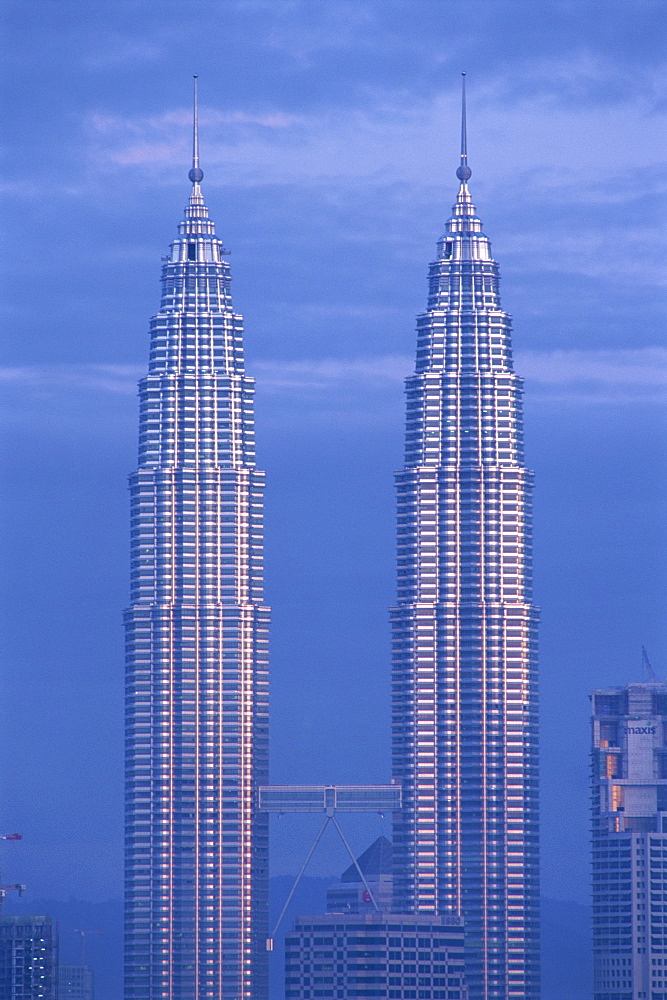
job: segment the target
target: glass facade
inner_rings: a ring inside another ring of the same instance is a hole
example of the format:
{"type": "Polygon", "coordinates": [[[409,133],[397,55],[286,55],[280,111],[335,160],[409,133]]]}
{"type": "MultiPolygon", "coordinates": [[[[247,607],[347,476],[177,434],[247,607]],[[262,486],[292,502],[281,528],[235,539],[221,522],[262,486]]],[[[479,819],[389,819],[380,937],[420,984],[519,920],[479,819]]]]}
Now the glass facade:
{"type": "Polygon", "coordinates": [[[592,853],[594,1000],[667,1000],[667,684],[656,682],[593,692],[592,699],[592,853]]]}
{"type": "Polygon", "coordinates": [[[242,319],[232,308],[229,265],[203,201],[198,156],[190,173],[192,189],[185,214],[162,270],[162,296],[159,311],[150,324],[150,370],[140,384],[139,468],[131,476],[131,604],[126,613],[126,1000],[265,1000],[268,991],[265,943],[268,919],[268,815],[257,810],[257,786],[268,781],[268,611],[263,598],[263,474],[255,467],[253,380],[244,375],[242,319]]]}
{"type": "Polygon", "coordinates": [[[395,911],[440,914],[453,911],[465,917],[469,1000],[532,1000],[539,996],[539,957],[537,611],[532,598],[531,498],[532,475],[523,464],[522,379],[513,371],[510,318],[500,307],[498,269],[466,184],[470,175],[464,143],[458,175],[461,182],[455,206],[430,269],[427,311],[418,317],[416,370],[406,381],[407,410],[404,469],[398,473],[398,599],[393,611],[393,772],[403,785],[404,807],[394,828],[395,911]]]}

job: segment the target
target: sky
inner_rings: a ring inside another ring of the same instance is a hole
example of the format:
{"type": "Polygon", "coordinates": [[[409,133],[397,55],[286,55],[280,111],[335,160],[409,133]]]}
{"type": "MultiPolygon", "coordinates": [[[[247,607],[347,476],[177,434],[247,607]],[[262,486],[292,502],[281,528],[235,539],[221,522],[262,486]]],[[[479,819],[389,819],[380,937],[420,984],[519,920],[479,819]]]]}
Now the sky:
{"type": "MultiPolygon", "coordinates": [[[[382,782],[390,779],[389,609],[395,597],[394,472],[402,466],[403,380],[413,368],[416,316],[426,305],[426,273],[456,194],[461,71],[467,71],[470,188],[501,268],[503,307],[513,315],[516,369],[524,376],[527,464],[535,470],[535,592],[541,610],[543,892],[556,899],[588,900],[588,798],[589,692],[642,679],[641,644],[661,679],[667,676],[665,614],[665,157],[666,11],[662,0],[383,0],[162,1],[4,0],[0,9],[3,120],[0,423],[2,435],[1,833],[22,832],[22,842],[0,844],[4,880],[26,882],[34,898],[118,898],[122,886],[123,610],[129,598],[127,476],[136,463],[136,382],[147,367],[149,318],[159,307],[159,268],[189,195],[191,77],[199,73],[203,190],[218,232],[230,248],[235,308],[245,315],[247,370],[257,379],[257,459],[266,472],[266,582],[272,612],[271,749],[273,782],[382,782]]],[[[273,873],[296,872],[310,845],[311,825],[296,817],[274,823],[273,873]]],[[[387,820],[371,817],[346,826],[356,851],[389,829],[387,820]]],[[[338,874],[347,861],[333,839],[313,861],[312,874],[338,874]]]]}

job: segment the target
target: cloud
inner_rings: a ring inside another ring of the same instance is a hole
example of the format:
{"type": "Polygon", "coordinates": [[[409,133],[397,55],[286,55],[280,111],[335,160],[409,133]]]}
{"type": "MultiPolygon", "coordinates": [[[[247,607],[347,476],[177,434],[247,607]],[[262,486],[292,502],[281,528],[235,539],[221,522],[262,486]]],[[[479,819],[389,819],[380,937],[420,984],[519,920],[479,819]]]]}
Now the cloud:
{"type": "MultiPolygon", "coordinates": [[[[582,46],[557,58],[523,58],[502,71],[494,69],[470,78],[469,135],[473,193],[502,262],[534,280],[547,272],[584,279],[595,289],[603,313],[610,298],[601,287],[613,279],[617,293],[632,295],[663,283],[659,201],[666,187],[662,141],[667,110],[659,97],[667,75],[663,66],[639,65],[631,77],[627,66],[614,66],[607,57],[582,46]]],[[[454,197],[459,98],[457,74],[440,72],[437,80],[451,79],[449,86],[364,83],[363,89],[343,86],[303,99],[296,114],[291,91],[263,91],[260,105],[255,94],[201,105],[202,155],[206,191],[224,184],[226,198],[245,188],[238,201],[263,214],[268,230],[283,229],[289,251],[293,235],[321,240],[320,218],[326,222],[332,241],[368,246],[382,240],[403,260],[415,251],[427,218],[440,217],[430,232],[434,234],[454,197]]],[[[190,156],[191,112],[185,94],[181,106],[163,106],[160,114],[117,113],[122,104],[109,102],[84,119],[83,156],[60,177],[56,171],[40,185],[30,176],[6,184],[13,199],[76,197],[124,211],[157,187],[183,182],[190,156]]],[[[303,26],[309,52],[316,51],[322,23],[303,26]]]]}
{"type": "Polygon", "coordinates": [[[411,370],[413,359],[399,354],[345,360],[331,358],[319,360],[284,361],[258,360],[253,364],[253,373],[257,380],[259,391],[281,394],[288,392],[300,394],[320,393],[324,390],[336,391],[342,388],[366,391],[370,388],[383,388],[400,383],[411,370]]]}
{"type": "MultiPolygon", "coordinates": [[[[655,248],[659,214],[649,208],[649,198],[657,202],[667,188],[661,137],[667,125],[667,110],[660,101],[660,86],[667,73],[663,68],[640,67],[625,88],[599,89],[613,71],[606,58],[583,49],[567,58],[518,63],[513,74],[495,74],[470,87],[469,144],[473,172],[472,189],[483,219],[489,207],[514,236],[503,247],[521,268],[579,275],[596,282],[611,278],[624,288],[661,284],[665,280],[655,248]]],[[[296,115],[279,103],[261,107],[201,108],[204,183],[213,187],[219,179],[228,188],[292,188],[303,201],[315,186],[326,201],[345,205],[345,241],[368,241],[402,226],[428,205],[454,199],[459,96],[458,81],[445,89],[419,92],[391,86],[366,88],[362,97],[331,95],[316,109],[306,102],[296,115]],[[450,149],[449,174],[443,168],[443,149],[450,149]],[[354,206],[354,224],[349,224],[349,205],[354,206]],[[379,204],[385,215],[376,219],[379,204]]],[[[110,173],[122,179],[129,167],[144,167],[132,183],[140,185],[170,184],[189,159],[191,111],[186,106],[150,116],[120,116],[99,111],[86,121],[91,176],[108,184],[110,173]]],[[[273,196],[278,214],[283,201],[273,196]]]]}
{"type": "Polygon", "coordinates": [[[506,237],[503,247],[503,261],[513,257],[524,272],[529,274],[549,272],[618,281],[617,287],[636,289],[641,286],[649,286],[654,290],[662,287],[667,283],[662,254],[654,253],[656,234],[652,225],[625,225],[607,218],[604,223],[590,219],[580,222],[574,230],[568,221],[556,220],[547,230],[545,226],[532,232],[517,231],[506,237]]]}
{"type": "Polygon", "coordinates": [[[104,47],[96,48],[94,42],[92,50],[83,56],[83,65],[92,70],[104,70],[115,69],[123,65],[139,65],[158,61],[166,55],[166,48],[152,40],[131,38],[115,33],[106,33],[104,39],[104,47]]]}
{"type": "MultiPolygon", "coordinates": [[[[100,135],[116,137],[143,136],[147,133],[167,134],[173,135],[175,131],[174,126],[187,131],[188,141],[192,124],[192,109],[178,109],[165,112],[161,115],[133,118],[96,112],[91,115],[88,121],[91,131],[100,135]]],[[[231,125],[248,125],[271,129],[282,129],[290,127],[303,121],[300,116],[289,115],[281,111],[271,111],[264,113],[253,113],[243,110],[224,112],[214,109],[200,108],[199,115],[200,128],[208,126],[219,128],[231,125]]]]}
{"type": "MultiPolygon", "coordinates": [[[[342,51],[347,55],[358,50],[372,50],[375,40],[370,30],[376,18],[374,9],[358,2],[344,3],[337,0],[336,4],[320,5],[316,17],[305,18],[301,15],[297,32],[293,20],[277,19],[264,32],[264,42],[267,48],[276,50],[283,57],[303,67],[318,66],[325,52],[342,51]]],[[[385,42],[389,44],[391,36],[385,34],[385,42]]],[[[283,2],[283,8],[289,10],[289,3],[283,2]]]]}
{"type": "MultiPolygon", "coordinates": [[[[524,378],[527,395],[532,403],[608,404],[625,405],[652,403],[664,404],[667,400],[667,348],[655,347],[632,350],[592,350],[516,351],[515,368],[524,378]]],[[[256,378],[259,404],[272,407],[303,405],[310,414],[318,410],[330,416],[339,412],[347,418],[350,405],[355,421],[363,423],[379,406],[385,413],[390,396],[400,398],[404,379],[414,370],[414,357],[400,354],[350,358],[305,359],[288,361],[267,359],[254,360],[250,373],[256,378]]],[[[91,393],[109,396],[135,395],[137,382],[145,373],[145,368],[127,364],[65,364],[49,366],[0,367],[0,385],[4,386],[7,403],[5,409],[11,409],[12,388],[16,399],[25,402],[27,396],[50,405],[60,397],[91,393]]]]}
{"type": "Polygon", "coordinates": [[[667,348],[653,347],[643,349],[526,351],[516,352],[516,366],[525,378],[541,384],[597,383],[612,386],[658,387],[667,388],[667,348]]]}
{"type": "Polygon", "coordinates": [[[534,403],[557,403],[562,406],[587,404],[612,405],[656,404],[664,406],[667,401],[667,349],[659,347],[637,349],[528,351],[515,352],[515,366],[524,378],[527,396],[534,403]]]}
{"type": "Polygon", "coordinates": [[[36,366],[10,366],[0,367],[0,383],[8,394],[13,389],[19,389],[30,393],[35,396],[50,397],[66,393],[90,391],[115,394],[135,394],[137,381],[146,371],[140,367],[124,364],[82,364],[68,364],[36,366]]]}
{"type": "MultiPolygon", "coordinates": [[[[593,350],[515,351],[515,368],[524,378],[528,393],[536,400],[558,398],[602,403],[667,402],[667,348],[656,347],[631,350],[593,350]]],[[[308,361],[256,361],[253,367],[260,393],[310,395],[354,389],[361,393],[380,392],[403,381],[414,368],[413,357],[397,354],[346,360],[328,359],[308,361]]]]}
{"type": "MultiPolygon", "coordinates": [[[[161,165],[182,166],[185,152],[189,149],[193,112],[189,109],[172,109],[157,116],[133,117],[96,112],[89,116],[85,124],[91,145],[90,151],[93,161],[99,165],[104,163],[122,168],[127,166],[144,165],[153,169],[161,165]]],[[[204,133],[208,128],[215,136],[224,132],[225,139],[210,144],[205,159],[209,162],[216,162],[220,155],[220,147],[227,148],[246,142],[255,132],[292,130],[304,124],[304,119],[277,109],[255,112],[242,109],[235,109],[225,112],[209,108],[201,108],[199,113],[200,129],[204,133]]],[[[261,140],[257,147],[257,155],[261,146],[261,140]]]]}
{"type": "MultiPolygon", "coordinates": [[[[600,80],[616,78],[604,58],[583,50],[572,63],[569,57],[537,64],[529,60],[512,67],[512,74],[495,75],[470,86],[469,142],[473,176],[489,178],[506,193],[519,185],[522,196],[544,192],[553,197],[566,192],[578,201],[591,195],[604,201],[609,190],[617,197],[621,178],[629,197],[636,192],[636,172],[664,162],[661,137],[666,113],[659,100],[661,70],[639,67],[625,90],[613,89],[613,98],[597,92],[600,80]],[[568,79],[567,89],[553,84],[568,79]]],[[[458,79],[451,86],[433,92],[386,86],[368,87],[351,100],[344,90],[328,95],[321,106],[304,103],[300,115],[289,112],[279,104],[259,109],[239,106],[225,110],[202,106],[201,117],[204,163],[221,170],[227,184],[231,176],[237,185],[316,183],[376,177],[387,183],[442,183],[442,149],[453,148],[458,131],[458,79]]],[[[87,121],[91,156],[100,170],[139,164],[180,166],[189,140],[190,110],[171,109],[158,116],[130,117],[98,112],[87,121]]],[[[456,158],[451,156],[452,176],[456,158]]]]}

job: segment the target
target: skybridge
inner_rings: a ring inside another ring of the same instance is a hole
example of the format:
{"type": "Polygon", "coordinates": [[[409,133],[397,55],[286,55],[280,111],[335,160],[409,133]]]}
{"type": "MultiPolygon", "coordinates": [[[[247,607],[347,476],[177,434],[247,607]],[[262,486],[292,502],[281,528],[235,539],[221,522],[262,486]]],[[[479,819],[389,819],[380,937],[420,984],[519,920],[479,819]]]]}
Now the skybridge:
{"type": "Polygon", "coordinates": [[[259,787],[259,810],[271,813],[324,813],[331,816],[338,812],[351,813],[389,813],[400,810],[402,806],[401,786],[397,784],[386,785],[272,785],[259,787]]]}
{"type": "Polygon", "coordinates": [[[400,784],[382,785],[272,785],[259,787],[259,810],[276,814],[318,813],[324,815],[324,820],[298,874],[270,937],[266,941],[267,951],[273,951],[275,937],[289,904],[327,826],[333,824],[377,912],[380,908],[336,817],[336,813],[378,813],[382,815],[398,811],[402,808],[402,789],[400,784]]]}

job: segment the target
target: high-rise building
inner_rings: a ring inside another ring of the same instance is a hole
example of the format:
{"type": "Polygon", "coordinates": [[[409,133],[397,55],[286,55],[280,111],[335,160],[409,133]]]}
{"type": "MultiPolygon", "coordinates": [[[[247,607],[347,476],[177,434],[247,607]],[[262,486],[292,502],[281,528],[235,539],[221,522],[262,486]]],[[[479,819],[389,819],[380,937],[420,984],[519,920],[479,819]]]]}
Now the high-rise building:
{"type": "Polygon", "coordinates": [[[532,600],[531,499],[532,475],[523,464],[522,379],[513,371],[510,317],[500,308],[498,268],[469,193],[464,89],[458,197],[430,268],[427,312],[418,317],[416,371],[406,380],[407,410],[404,469],[398,475],[398,592],[393,614],[393,774],[403,784],[404,808],[394,828],[395,911],[429,914],[459,913],[465,917],[470,1000],[533,1000],[539,996],[539,885],[538,852],[537,610],[532,600]]]}
{"type": "Polygon", "coordinates": [[[268,848],[267,815],[256,810],[256,788],[268,778],[268,702],[267,635],[269,613],[263,599],[263,474],[255,466],[253,381],[244,374],[242,319],[232,308],[230,269],[202,196],[195,92],[195,126],[190,198],[162,269],[162,295],[158,314],[151,320],[149,372],[140,383],[139,469],[131,475],[131,604],[126,613],[127,708],[126,713],[126,1000],[261,1000],[267,996],[268,848]]]}
{"type": "Polygon", "coordinates": [[[380,836],[342,874],[339,881],[327,889],[327,912],[348,913],[370,913],[378,909],[383,912],[391,912],[393,899],[393,881],[392,846],[385,836],[380,836]]]}
{"type": "Polygon", "coordinates": [[[58,985],[58,1000],[94,1000],[94,971],[86,965],[61,964],[59,968],[58,985]]]}
{"type": "Polygon", "coordinates": [[[626,687],[595,691],[592,696],[592,852],[594,1000],[667,1000],[667,683],[633,683],[626,687]]]}
{"type": "Polygon", "coordinates": [[[366,1000],[373,997],[389,1000],[467,1000],[464,983],[464,939],[462,919],[456,916],[405,915],[376,912],[351,914],[336,913],[298,917],[286,938],[285,964],[286,1000],[313,1000],[317,998],[343,1000],[366,1000]]]}
{"type": "Polygon", "coordinates": [[[58,942],[51,918],[44,915],[0,916],[0,997],[10,1000],[56,1000],[58,976],[58,942]]]}

